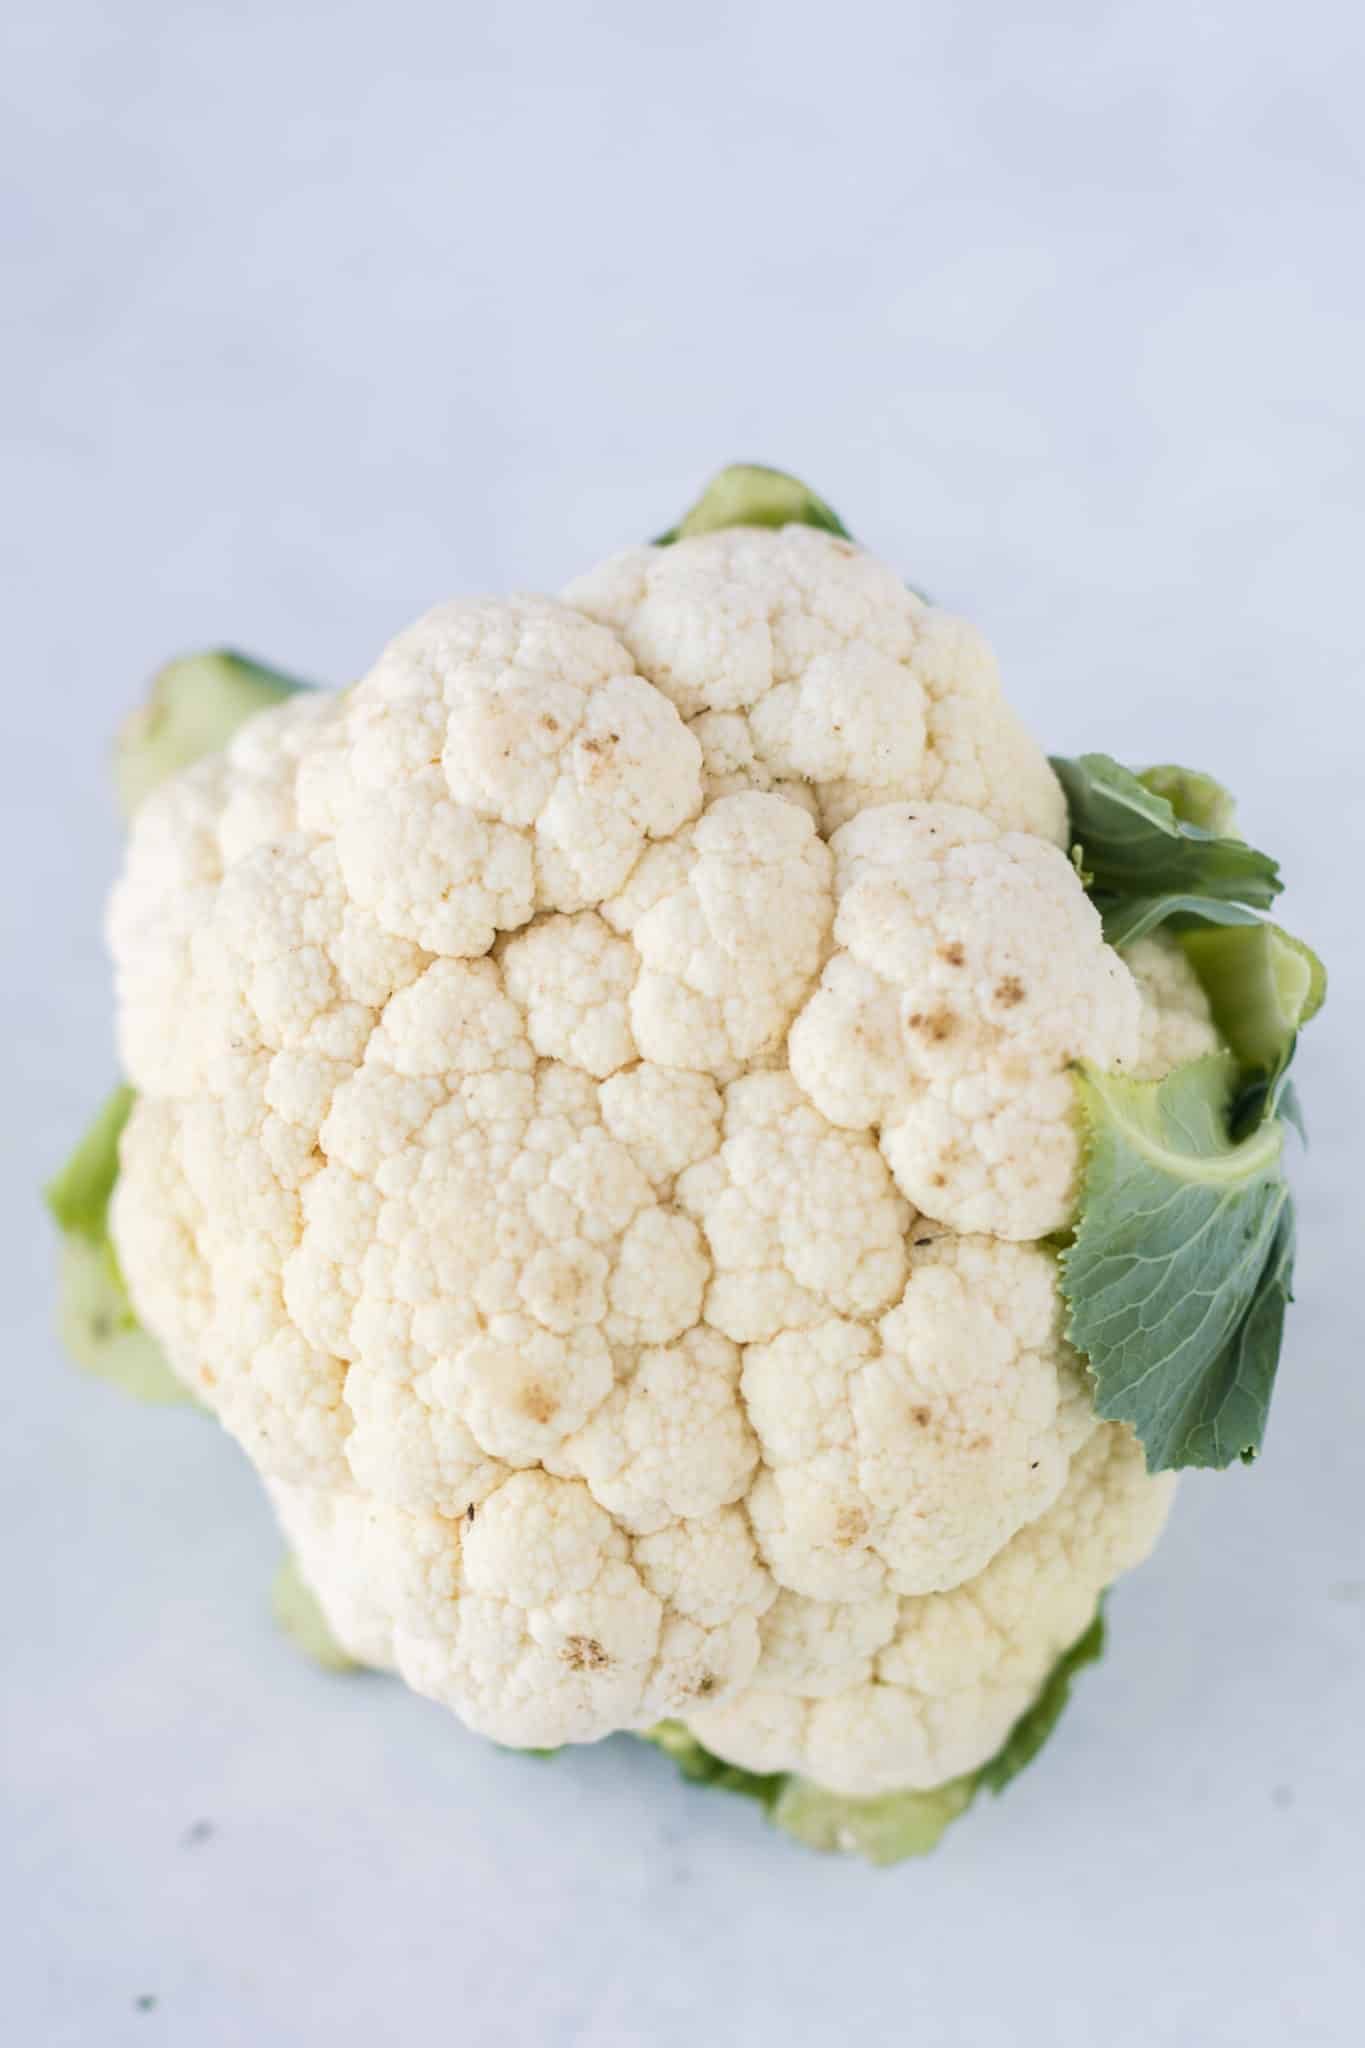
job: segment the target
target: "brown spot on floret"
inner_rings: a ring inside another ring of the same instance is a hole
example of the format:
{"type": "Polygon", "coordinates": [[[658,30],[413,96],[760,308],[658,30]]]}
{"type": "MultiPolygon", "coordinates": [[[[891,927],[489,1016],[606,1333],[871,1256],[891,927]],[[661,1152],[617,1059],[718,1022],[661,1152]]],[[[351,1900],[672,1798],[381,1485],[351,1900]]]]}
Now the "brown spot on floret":
{"type": "Polygon", "coordinates": [[[928,1426],[932,1418],[932,1411],[928,1406],[920,1405],[912,1409],[911,1413],[913,1421],[920,1427],[928,1426]]]}
{"type": "Polygon", "coordinates": [[[470,1526],[475,1522],[477,1509],[475,1504],[471,1502],[467,1507],[465,1519],[470,1526]]]}
{"type": "Polygon", "coordinates": [[[1013,1007],[1024,1001],[1027,993],[1024,984],[1017,976],[1010,975],[1003,978],[994,991],[995,1000],[1006,1007],[1013,1007]]]}
{"type": "Polygon", "coordinates": [[[554,1397],[538,1382],[530,1382],[522,1388],[519,1399],[519,1408],[532,1421],[539,1424],[548,1424],[557,1411],[558,1404],[554,1397]]]}
{"type": "Polygon", "coordinates": [[[938,956],[945,964],[958,969],[965,965],[965,950],[960,941],[954,940],[938,948],[938,956]]]}
{"type": "Polygon", "coordinates": [[[559,722],[552,714],[544,713],[540,722],[543,729],[551,733],[557,733],[560,728],[559,722]]]}
{"type": "Polygon", "coordinates": [[[864,1510],[856,1506],[850,1505],[841,1508],[836,1515],[833,1534],[833,1540],[837,1547],[847,1548],[859,1543],[866,1537],[868,1529],[868,1519],[864,1510]]]}
{"type": "Polygon", "coordinates": [[[577,1265],[566,1262],[551,1267],[546,1277],[545,1296],[547,1305],[571,1316],[575,1314],[588,1295],[591,1285],[591,1276],[577,1265]]]}
{"type": "Polygon", "coordinates": [[[594,1639],[582,1636],[572,1636],[567,1638],[560,1652],[561,1659],[573,1670],[601,1671],[609,1666],[610,1659],[600,1643],[594,1639]]]}
{"type": "Polygon", "coordinates": [[[954,1013],[944,1008],[931,1012],[917,1012],[910,1015],[907,1021],[910,1028],[936,1043],[943,1043],[955,1032],[957,1019],[954,1013]]]}
{"type": "Polygon", "coordinates": [[[717,1680],[714,1675],[707,1673],[702,1675],[694,1688],[696,1695],[704,1697],[714,1692],[717,1685],[717,1680]]]}
{"type": "Polygon", "coordinates": [[[883,1055],[888,1049],[887,1034],[874,1024],[861,1017],[855,1021],[853,1033],[854,1038],[868,1054],[875,1056],[883,1055]]]}
{"type": "Polygon", "coordinates": [[[931,1185],[937,1188],[941,1188],[947,1185],[947,1176],[940,1172],[931,1175],[931,1185]]]}
{"type": "Polygon", "coordinates": [[[577,744],[581,775],[590,783],[597,781],[611,773],[614,750],[619,743],[619,735],[615,733],[581,736],[577,744]]]}
{"type": "Polygon", "coordinates": [[[968,1441],[967,1446],[968,1451],[978,1451],[990,1449],[992,1440],[988,1434],[979,1434],[968,1441]]]}

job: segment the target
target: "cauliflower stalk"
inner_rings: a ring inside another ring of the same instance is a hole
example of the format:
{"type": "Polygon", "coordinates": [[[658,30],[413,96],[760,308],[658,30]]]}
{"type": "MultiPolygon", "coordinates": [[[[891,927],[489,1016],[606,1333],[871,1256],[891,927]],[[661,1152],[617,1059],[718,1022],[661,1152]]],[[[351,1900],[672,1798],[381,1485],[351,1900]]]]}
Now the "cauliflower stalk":
{"type": "Polygon", "coordinates": [[[399,635],[351,690],[314,693],[237,656],[202,656],[168,670],[120,748],[131,838],[108,918],[127,1082],[53,1190],[84,1361],[154,1396],[168,1384],[216,1412],[261,1472],[296,1560],[276,1591],[280,1616],[329,1661],[386,1667],[499,1743],[539,1750],[628,1730],[651,1736],[691,1777],[745,1791],[802,1840],[889,1860],[929,1846],[982,1786],[997,1790],[1035,1753],[1100,1639],[1100,1597],[1157,1539],[1179,1463],[1222,1462],[1259,1444],[1293,1249],[1279,1113],[1294,1033],[1322,997],[1318,963],[1259,915],[1278,883],[1273,864],[1234,837],[1226,795],[1207,778],[1165,768],[1140,781],[1099,755],[1051,764],[1006,706],[987,643],[854,544],[827,505],[775,471],[730,470],[659,544],[626,548],[563,593],[444,603],[399,635]]]}

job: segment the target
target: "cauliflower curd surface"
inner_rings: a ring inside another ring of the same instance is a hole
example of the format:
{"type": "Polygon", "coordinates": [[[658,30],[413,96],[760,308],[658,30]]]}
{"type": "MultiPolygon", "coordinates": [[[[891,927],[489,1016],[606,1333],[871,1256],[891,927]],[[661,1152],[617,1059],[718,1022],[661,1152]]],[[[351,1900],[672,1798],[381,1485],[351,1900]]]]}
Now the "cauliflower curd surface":
{"type": "Polygon", "coordinates": [[[720,1757],[857,1796],[941,1784],[991,1755],[1114,1578],[1148,1553],[1170,1500],[1126,1428],[1096,1422],[1083,1369],[1064,1341],[1051,1235],[1070,1219],[1080,1164],[1072,1063],[1152,1075],[1217,1043],[1202,994],[1175,947],[1151,940],[1118,958],[1067,854],[1065,803],[1046,759],[1004,704],[988,646],[848,541],[797,526],[723,532],[617,555],[564,595],[447,603],[401,634],[355,688],[269,710],[141,807],[109,915],[124,1061],[140,1098],[124,1137],[113,1232],[135,1305],[180,1374],[248,1451],[339,1640],[504,1744],[544,1747],[678,1718],[720,1757]]]}

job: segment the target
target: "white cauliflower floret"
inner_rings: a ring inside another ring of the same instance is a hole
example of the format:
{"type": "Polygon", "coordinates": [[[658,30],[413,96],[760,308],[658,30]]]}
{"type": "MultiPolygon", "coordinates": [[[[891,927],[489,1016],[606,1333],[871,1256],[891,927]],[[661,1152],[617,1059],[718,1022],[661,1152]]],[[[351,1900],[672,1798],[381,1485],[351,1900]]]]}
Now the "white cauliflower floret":
{"type": "Polygon", "coordinates": [[[976,811],[936,803],[865,810],[835,835],[836,951],[790,1036],[792,1075],[827,1117],[851,1128],[875,1127],[898,1185],[919,1210],[957,1229],[1030,1240],[1063,1226],[1073,1208],[1079,1153],[1069,1068],[1083,1058],[1106,1068],[1132,1065],[1137,1055],[1140,1004],[1131,976],[1103,939],[1099,920],[1066,856],[1038,837],[1000,832],[976,811]]]}
{"type": "Polygon", "coordinates": [[[1048,1508],[1065,1483],[1071,1457],[1093,1424],[1080,1367],[1062,1339],[1053,1260],[1047,1252],[990,1239],[944,1236],[912,1251],[912,1268],[896,1306],[875,1325],[831,1321],[746,1348],[743,1388],[766,1468],[751,1493],[750,1512],[763,1554],[779,1584],[819,1601],[870,1599],[883,1590],[914,1594],[952,1587],[974,1576],[1018,1529],[1048,1508]]]}
{"type": "Polygon", "coordinates": [[[807,1700],[837,1694],[873,1678],[876,1653],[889,1643],[897,1628],[901,1602],[892,1594],[845,1601],[821,1601],[783,1589],[761,1622],[761,1651],[753,1682],[755,1694],[795,1695],[807,1700]]]}
{"type": "Polygon", "coordinates": [[[700,749],[612,635],[549,599],[526,599],[440,606],[398,638],[346,704],[343,780],[328,792],[342,868],[353,896],[389,930],[436,952],[476,955],[486,950],[495,932],[526,924],[535,908],[573,910],[596,904],[625,881],[646,839],[669,835],[698,810],[700,749]]]}
{"type": "Polygon", "coordinates": [[[389,1517],[390,1580],[395,1607],[394,1651],[398,1669],[415,1689],[451,1707],[474,1729],[522,1747],[589,1738],[638,1715],[658,1646],[663,1609],[630,1561],[630,1543],[583,1486],[531,1470],[509,1476],[471,1518],[429,1519],[421,1549],[409,1539],[407,1517],[389,1517]]]}
{"type": "MultiPolygon", "coordinates": [[[[1147,1475],[1137,1440],[1118,1425],[1103,1425],[1076,1455],[1066,1488],[1053,1507],[1020,1530],[978,1575],[954,1589],[902,1600],[890,1634],[882,1608],[846,1666],[849,1683],[831,1690],[819,1665],[811,1689],[789,1659],[776,1665],[785,1681],[780,1691],[766,1688],[761,1666],[753,1689],[692,1710],[690,1724],[708,1749],[750,1770],[795,1770],[836,1792],[862,1797],[903,1787],[927,1788],[974,1770],[996,1751],[1058,1657],[1084,1630],[1103,1587],[1148,1554],[1164,1523],[1175,1481],[1147,1475]]],[[[834,1634],[857,1644],[842,1608],[788,1620],[778,1640],[783,1648],[810,1633],[822,1646],[834,1634]]]]}
{"type": "Polygon", "coordinates": [[[763,1073],[734,1082],[726,1091],[725,1140],[714,1156],[679,1177],[678,1203],[701,1223],[710,1248],[713,1276],[705,1298],[708,1321],[741,1342],[809,1325],[829,1311],[871,1315],[895,1299],[906,1270],[905,1232],[911,1212],[897,1195],[886,1168],[870,1140],[835,1129],[804,1099],[787,1074],[763,1073]]]}
{"type": "Polygon", "coordinates": [[[673,702],[703,745],[709,797],[743,787],[778,790],[814,807],[829,831],[868,805],[913,798],[968,804],[1006,829],[1020,829],[1062,843],[1066,832],[1065,802],[1043,755],[1004,703],[991,651],[972,626],[925,604],[886,566],[845,540],[795,524],[775,533],[739,528],[695,538],[671,548],[629,548],[568,587],[568,602],[614,629],[645,673],[673,702]]]}
{"type": "Polygon", "coordinates": [[[601,1087],[599,1099],[605,1127],[624,1144],[655,1185],[667,1193],[682,1170],[708,1157],[719,1146],[723,1099],[714,1082],[706,1075],[642,1064],[613,1076],[601,1087]]]}
{"type": "Polygon", "coordinates": [[[713,1072],[723,1078],[778,1052],[788,1025],[819,973],[832,914],[830,853],[807,816],[776,797],[750,793],[717,799],[692,829],[642,861],[623,896],[604,906],[607,920],[630,936],[641,965],[629,1003],[635,1041],[645,1059],[663,1066],[713,1072]]]}
{"type": "Polygon", "coordinates": [[[380,1669],[395,1668],[394,1637],[395,1608],[384,1556],[386,1514],[360,1493],[293,1485],[268,1479],[266,1485],[284,1534],[307,1582],[315,1586],[327,1582],[327,1617],[334,1636],[358,1662],[380,1669]]]}
{"type": "Polygon", "coordinates": [[[506,944],[501,958],[508,992],[526,1010],[528,1034],[537,1054],[560,1059],[600,1079],[637,1060],[628,1008],[638,969],[636,952],[626,941],[616,938],[594,911],[548,917],[506,944]]]}
{"type": "Polygon", "coordinates": [[[143,1317],[159,1334],[175,1369],[202,1379],[203,1336],[214,1315],[214,1293],[210,1268],[202,1247],[206,1220],[187,1177],[181,1158],[181,1112],[177,1103],[150,1098],[140,1102],[121,1139],[121,1170],[112,1198],[112,1228],[121,1249],[123,1264],[140,1275],[139,1300],[143,1317]]]}
{"type": "Polygon", "coordinates": [[[714,1329],[701,1325],[688,1330],[674,1346],[644,1350],[630,1379],[614,1391],[589,1424],[563,1447],[558,1463],[588,1479],[594,1495],[627,1529],[644,1533],[709,1513],[746,1495],[759,1451],[737,1397],[740,1368],[739,1349],[714,1329]]]}
{"type": "Polygon", "coordinates": [[[1149,1069],[1212,1036],[1177,954],[1137,948],[1137,982],[1111,950],[1064,854],[1064,805],[1046,761],[1004,708],[985,644],[842,539],[796,529],[725,533],[618,556],[558,603],[538,597],[444,605],[404,633],[344,698],[303,698],[254,718],[225,754],[185,773],[140,808],[110,914],[125,1062],[141,1096],[126,1130],[112,1227],[135,1305],[183,1377],[248,1449],[339,1639],[502,1742],[543,1747],[680,1717],[723,1756],[855,1793],[939,1782],[987,1755],[1114,1577],[1152,1542],[1167,1500],[1121,1431],[1099,1425],[1059,1326],[1054,1259],[1035,1240],[1066,1219],[1077,1165],[1070,1063],[1149,1069]]]}

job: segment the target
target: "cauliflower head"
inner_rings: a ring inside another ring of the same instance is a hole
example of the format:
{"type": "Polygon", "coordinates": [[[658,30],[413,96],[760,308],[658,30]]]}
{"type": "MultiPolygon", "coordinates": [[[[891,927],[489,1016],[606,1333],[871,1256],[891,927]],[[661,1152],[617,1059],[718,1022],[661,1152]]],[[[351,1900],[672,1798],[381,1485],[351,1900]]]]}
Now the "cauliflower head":
{"type": "Polygon", "coordinates": [[[1052,1234],[1071,1216],[1081,1162],[1073,1065],[1149,1077],[1218,1043],[1202,990],[1176,947],[1157,937],[1119,958],[1066,851],[1066,801],[1045,756],[1006,707],[986,642],[838,533],[797,525],[708,532],[616,555],[563,595],[446,603],[402,633],[350,691],[290,698],[141,804],[109,915],[123,1059],[139,1098],[124,1131],[112,1231],[133,1304],[187,1386],[220,1417],[254,1462],[337,1639],[504,1744],[542,1747],[679,1722],[715,1755],[757,1772],[795,1772],[851,1798],[944,1785],[992,1756],[1116,1577],[1150,1550],[1171,1496],[1126,1425],[1100,1422],[1063,1324],[1052,1234]]]}

